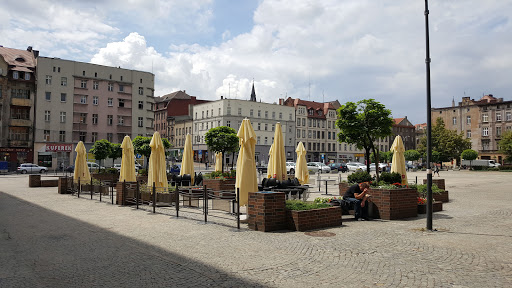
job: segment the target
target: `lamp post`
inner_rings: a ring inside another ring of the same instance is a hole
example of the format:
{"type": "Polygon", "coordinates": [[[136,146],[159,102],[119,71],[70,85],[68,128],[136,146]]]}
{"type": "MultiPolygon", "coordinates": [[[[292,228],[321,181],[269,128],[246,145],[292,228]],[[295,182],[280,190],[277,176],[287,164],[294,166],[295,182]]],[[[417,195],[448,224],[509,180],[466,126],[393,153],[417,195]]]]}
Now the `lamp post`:
{"type": "Polygon", "coordinates": [[[426,77],[427,111],[427,222],[426,227],[429,231],[433,229],[432,224],[433,201],[432,188],[432,176],[431,161],[432,157],[431,134],[431,102],[430,69],[430,61],[431,63],[429,48],[429,27],[428,16],[429,12],[428,7],[428,0],[425,0],[425,9],[424,13],[425,17],[425,25],[426,47],[426,57],[425,61],[426,65],[426,77]]]}

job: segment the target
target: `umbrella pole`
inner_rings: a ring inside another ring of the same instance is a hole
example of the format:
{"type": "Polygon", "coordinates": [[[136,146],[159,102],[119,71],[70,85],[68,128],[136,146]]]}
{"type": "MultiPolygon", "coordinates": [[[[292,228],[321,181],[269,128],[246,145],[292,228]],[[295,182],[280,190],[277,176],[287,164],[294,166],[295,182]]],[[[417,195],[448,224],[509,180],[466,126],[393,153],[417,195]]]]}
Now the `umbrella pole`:
{"type": "Polygon", "coordinates": [[[126,180],[127,179],[123,180],[122,189],[122,205],[125,206],[125,201],[126,195],[125,190],[126,192],[126,180]]]}
{"type": "Polygon", "coordinates": [[[178,183],[176,180],[175,185],[175,197],[174,201],[175,199],[176,211],[176,216],[178,219],[179,215],[179,196],[178,183]]]}
{"type": "Polygon", "coordinates": [[[113,194],[114,188],[114,174],[112,174],[112,181],[110,185],[111,187],[110,186],[111,190],[111,203],[113,206],[114,202],[114,198],[113,194]]]}
{"type": "Polygon", "coordinates": [[[208,205],[207,192],[206,185],[204,185],[203,194],[203,203],[204,217],[204,222],[207,223],[208,205]]]}
{"type": "Polygon", "coordinates": [[[237,188],[237,194],[236,198],[237,206],[237,228],[240,229],[240,190],[241,189],[237,188]]]}
{"type": "Polygon", "coordinates": [[[156,199],[157,199],[156,195],[156,191],[155,182],[153,182],[152,190],[153,194],[153,213],[157,212],[156,211],[156,199]]]}
{"type": "Polygon", "coordinates": [[[136,209],[139,209],[139,198],[140,188],[138,180],[136,183],[137,183],[136,186],[137,184],[136,189],[136,209]]]}
{"type": "Polygon", "coordinates": [[[92,201],[93,197],[93,177],[91,177],[90,190],[90,198],[92,201]]]}
{"type": "Polygon", "coordinates": [[[77,192],[78,198],[80,198],[81,187],[80,182],[80,177],[78,177],[78,194],[77,192]]]}

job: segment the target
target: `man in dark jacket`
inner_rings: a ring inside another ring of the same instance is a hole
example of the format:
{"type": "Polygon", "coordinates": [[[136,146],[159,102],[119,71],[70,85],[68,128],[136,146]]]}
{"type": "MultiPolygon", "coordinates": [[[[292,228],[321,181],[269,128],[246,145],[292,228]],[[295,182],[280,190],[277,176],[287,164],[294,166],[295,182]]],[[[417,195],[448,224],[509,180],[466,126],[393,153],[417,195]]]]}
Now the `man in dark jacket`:
{"type": "Polygon", "coordinates": [[[349,187],[343,196],[343,199],[352,202],[354,205],[355,215],[355,219],[360,221],[365,220],[369,220],[367,214],[368,216],[367,201],[371,195],[368,194],[369,188],[369,184],[366,182],[361,182],[363,183],[356,184],[349,187]]]}

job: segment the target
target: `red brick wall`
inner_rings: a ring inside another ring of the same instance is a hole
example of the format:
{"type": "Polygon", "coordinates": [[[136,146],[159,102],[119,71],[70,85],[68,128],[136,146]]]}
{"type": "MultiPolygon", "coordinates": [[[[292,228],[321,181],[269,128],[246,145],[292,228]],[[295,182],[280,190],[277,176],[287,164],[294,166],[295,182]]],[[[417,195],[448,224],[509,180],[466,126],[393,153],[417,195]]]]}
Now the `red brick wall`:
{"type": "Polygon", "coordinates": [[[266,232],[287,229],[287,222],[285,204],[285,194],[278,192],[249,192],[248,207],[248,223],[249,229],[266,232]]]}
{"type": "MultiPolygon", "coordinates": [[[[437,187],[443,190],[445,190],[445,179],[432,179],[432,183],[437,185],[437,187]]],[[[427,179],[423,179],[423,184],[427,184],[427,179]]]]}
{"type": "Polygon", "coordinates": [[[416,189],[403,188],[401,189],[376,189],[372,188],[369,193],[373,199],[373,218],[379,218],[389,220],[400,219],[412,217],[417,217],[417,200],[418,194],[416,189]]]}
{"type": "Polygon", "coordinates": [[[217,180],[219,179],[203,179],[203,185],[206,185],[208,189],[211,189],[215,191],[222,191],[227,190],[234,191],[235,183],[236,179],[217,180]]]}
{"type": "MultiPolygon", "coordinates": [[[[444,190],[444,191],[439,194],[433,194],[434,199],[437,201],[441,201],[445,203],[449,202],[449,196],[448,191],[445,190],[445,183],[445,179],[432,179],[432,183],[437,185],[440,189],[444,190]]],[[[427,179],[423,179],[423,184],[425,184],[427,183],[427,179]]]]}
{"type": "Polygon", "coordinates": [[[350,186],[349,183],[345,182],[340,182],[339,185],[339,195],[342,196],[343,196],[346,191],[350,186]]]}
{"type": "Polygon", "coordinates": [[[339,226],[342,226],[341,207],[338,206],[336,207],[309,210],[299,211],[287,211],[288,221],[288,228],[291,230],[301,231],[305,231],[320,228],[339,226]]]}

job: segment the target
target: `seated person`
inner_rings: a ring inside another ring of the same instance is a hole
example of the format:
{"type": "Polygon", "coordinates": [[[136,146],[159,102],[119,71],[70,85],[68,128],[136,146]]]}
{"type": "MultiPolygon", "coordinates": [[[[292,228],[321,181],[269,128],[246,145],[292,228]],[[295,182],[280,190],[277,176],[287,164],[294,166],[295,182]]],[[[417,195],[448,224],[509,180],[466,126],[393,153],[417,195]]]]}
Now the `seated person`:
{"type": "Polygon", "coordinates": [[[369,185],[366,181],[361,183],[350,186],[343,196],[343,199],[350,202],[354,204],[355,215],[355,219],[360,221],[365,220],[369,220],[367,210],[367,201],[370,196],[368,193],[369,189],[369,185]]]}

